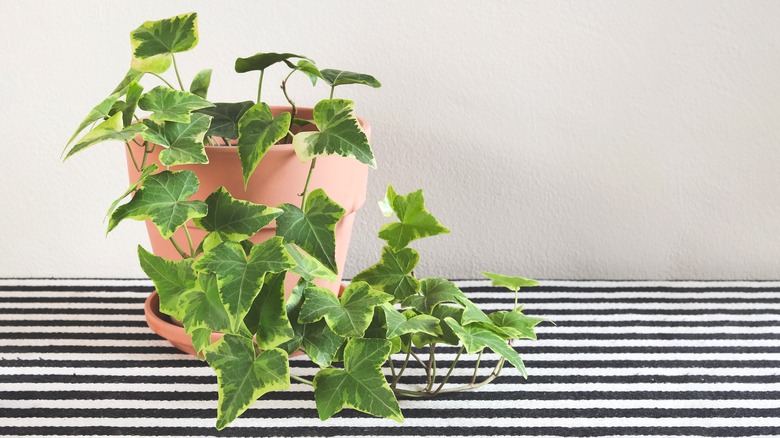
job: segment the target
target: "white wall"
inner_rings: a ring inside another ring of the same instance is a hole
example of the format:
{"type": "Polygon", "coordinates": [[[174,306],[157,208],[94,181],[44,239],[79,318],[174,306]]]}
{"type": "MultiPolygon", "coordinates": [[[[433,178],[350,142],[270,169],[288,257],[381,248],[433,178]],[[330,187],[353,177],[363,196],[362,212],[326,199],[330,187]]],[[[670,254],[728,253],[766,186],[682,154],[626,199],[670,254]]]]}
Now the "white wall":
{"type": "MultiPolygon", "coordinates": [[[[252,99],[256,77],[232,73],[233,59],[260,51],[290,51],[309,55],[321,65],[373,73],[385,84],[380,90],[344,88],[343,95],[357,100],[358,112],[372,121],[379,169],[370,175],[369,203],[358,218],[347,276],[376,261],[381,243],[373,234],[385,220],[374,206],[389,181],[401,192],[424,187],[429,207],[454,233],[418,244],[424,259],[418,273],[468,279],[484,269],[542,278],[731,279],[780,279],[780,2],[716,1],[417,1],[193,2],[140,0],[129,2],[35,0],[22,2],[0,1],[0,103],[0,124],[5,140],[0,166],[0,276],[140,277],[134,246],[147,240],[142,224],[126,222],[105,239],[103,217],[106,207],[126,186],[121,144],[103,144],[62,164],[58,153],[84,114],[114,87],[129,63],[128,33],[143,21],[198,10],[202,42],[196,50],[177,57],[186,78],[202,68],[215,68],[210,97],[216,100],[252,99]]],[[[300,103],[322,97],[325,88],[313,90],[302,80],[294,84],[300,103]]],[[[283,103],[282,94],[266,87],[271,103],[283,103]]]]}

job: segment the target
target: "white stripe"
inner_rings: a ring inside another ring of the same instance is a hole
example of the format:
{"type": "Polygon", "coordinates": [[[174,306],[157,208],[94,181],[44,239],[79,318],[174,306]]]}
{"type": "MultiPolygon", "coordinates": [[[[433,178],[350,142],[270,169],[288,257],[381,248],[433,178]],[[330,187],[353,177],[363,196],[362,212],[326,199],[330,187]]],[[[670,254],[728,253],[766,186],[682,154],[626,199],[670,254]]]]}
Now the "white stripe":
{"type": "Polygon", "coordinates": [[[736,334],[775,334],[780,333],[780,327],[775,326],[765,327],[742,327],[738,326],[712,327],[658,327],[654,326],[646,327],[642,326],[632,327],[613,326],[599,327],[568,327],[564,325],[553,326],[547,325],[535,327],[536,332],[542,339],[544,334],[565,333],[576,333],[582,335],[582,339],[586,339],[589,334],[706,334],[713,333],[736,334]]]}
{"type": "Polygon", "coordinates": [[[145,321],[144,315],[120,314],[102,314],[98,315],[90,314],[6,314],[0,313],[0,321],[17,321],[21,320],[38,321],[126,321],[145,321]]]}
{"type": "Polygon", "coordinates": [[[128,309],[137,310],[142,308],[143,304],[139,302],[137,303],[2,303],[0,309],[108,309],[123,310],[128,309]]]}
{"type": "Polygon", "coordinates": [[[86,279],[14,279],[0,278],[0,286],[27,286],[31,287],[42,286],[69,286],[100,287],[104,286],[109,287],[132,287],[139,286],[152,287],[153,283],[148,279],[94,279],[90,280],[86,279]]]}
{"type": "MultiPolygon", "coordinates": [[[[525,299],[591,299],[596,300],[608,298],[613,299],[660,299],[671,298],[675,299],[700,300],[719,298],[738,299],[776,299],[780,295],[780,291],[722,292],[663,292],[653,291],[627,292],[611,291],[589,292],[521,291],[518,296],[521,303],[525,299]]],[[[479,298],[486,299],[501,299],[509,301],[514,299],[514,292],[472,292],[468,291],[464,293],[471,299],[479,298]]]]}
{"type": "Polygon", "coordinates": [[[0,333],[41,333],[54,334],[55,337],[57,333],[110,333],[133,334],[147,334],[154,333],[147,327],[117,327],[107,326],[103,327],[75,326],[21,326],[17,327],[13,326],[0,326],[0,333]]]}
{"type": "Polygon", "coordinates": [[[663,314],[600,314],[583,316],[582,314],[568,315],[559,315],[545,311],[542,317],[556,323],[566,321],[580,322],[585,321],[611,322],[618,321],[654,321],[659,323],[668,322],[688,322],[711,321],[772,321],[780,323],[780,315],[774,314],[747,314],[743,315],[725,314],[683,315],[663,314]]]}
{"type": "Polygon", "coordinates": [[[91,298],[114,298],[137,299],[145,299],[149,294],[149,292],[112,291],[102,292],[91,292],[69,291],[65,292],[35,291],[0,291],[0,299],[15,298],[35,298],[44,301],[49,298],[74,298],[78,299],[91,298]]]}
{"type": "MultiPolygon", "coordinates": [[[[121,340],[118,344],[117,340],[107,339],[39,339],[12,339],[0,340],[0,346],[48,346],[95,347],[123,347],[127,348],[142,347],[171,347],[171,345],[166,339],[152,340],[121,340]]],[[[65,357],[70,353],[60,353],[65,357]]]]}
{"type": "MultiPolygon", "coordinates": [[[[643,280],[621,281],[581,280],[577,281],[567,280],[539,280],[540,286],[555,287],[603,288],[664,287],[689,288],[736,287],[753,288],[759,288],[780,287],[780,281],[673,281],[643,280]]],[[[486,287],[491,286],[491,280],[458,280],[453,282],[460,287],[486,287]]]]}

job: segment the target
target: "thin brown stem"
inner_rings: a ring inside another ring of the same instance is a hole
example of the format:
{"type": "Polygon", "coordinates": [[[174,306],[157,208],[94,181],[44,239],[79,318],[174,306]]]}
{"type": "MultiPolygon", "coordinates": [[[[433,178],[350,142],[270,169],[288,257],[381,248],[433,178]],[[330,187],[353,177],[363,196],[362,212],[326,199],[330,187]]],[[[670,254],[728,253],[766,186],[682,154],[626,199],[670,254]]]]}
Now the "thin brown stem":
{"type": "Polygon", "coordinates": [[[313,171],[316,165],[317,157],[314,157],[312,160],[305,184],[302,193],[299,195],[302,197],[301,204],[301,210],[305,210],[306,201],[306,197],[309,185],[313,171]]]}
{"type": "Polygon", "coordinates": [[[405,359],[398,373],[394,379],[390,386],[393,388],[395,388],[403,373],[406,369],[410,358],[411,356],[411,345],[408,350],[405,359]]]}
{"type": "Polygon", "coordinates": [[[435,382],[436,376],[436,367],[435,352],[436,342],[429,344],[429,357],[427,369],[430,371],[429,376],[428,383],[425,390],[430,392],[435,382]]]}
{"type": "Polygon", "coordinates": [[[484,350],[480,350],[476,363],[470,384],[472,385],[475,383],[478,373],[479,367],[483,353],[484,350]]]}
{"type": "MultiPolygon", "coordinates": [[[[142,170],[143,169],[139,168],[131,147],[129,142],[126,143],[127,150],[131,158],[134,167],[137,171],[141,172],[142,170]]],[[[133,141],[135,142],[134,138],[133,141]]]]}
{"type": "Polygon", "coordinates": [[[187,254],[181,249],[172,236],[172,237],[168,239],[172,244],[176,250],[180,255],[183,259],[184,259],[188,258],[187,254]]]}
{"type": "Polygon", "coordinates": [[[433,391],[432,395],[435,395],[441,392],[453,372],[458,361],[466,346],[461,346],[453,361],[453,362],[445,376],[442,380],[439,385],[435,391],[433,391]]]}

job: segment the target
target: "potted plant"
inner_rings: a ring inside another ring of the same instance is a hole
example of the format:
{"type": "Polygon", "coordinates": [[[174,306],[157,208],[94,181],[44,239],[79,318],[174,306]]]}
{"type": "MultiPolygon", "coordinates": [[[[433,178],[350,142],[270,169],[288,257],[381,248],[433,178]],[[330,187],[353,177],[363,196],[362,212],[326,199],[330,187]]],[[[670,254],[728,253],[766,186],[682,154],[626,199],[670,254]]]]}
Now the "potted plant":
{"type": "Polygon", "coordinates": [[[354,102],[334,97],[336,87],[348,84],[381,85],[372,75],[318,68],[310,58],[290,53],[262,53],[235,61],[236,72],[260,72],[256,101],[216,103],[207,100],[211,70],[198,72],[186,90],[174,54],[192,49],[198,41],[196,13],[144,23],[130,34],[133,50],[131,69],[109,97],[92,109],[66,146],[65,158],[103,141],[124,142],[132,184],[109,208],[108,232],[125,219],[145,220],[153,233],[153,253],[138,245],[140,264],[157,289],[147,302],[150,327],[159,311],[181,322],[187,346],[217,372],[219,398],[216,428],[223,429],[266,392],[287,389],[292,380],[312,385],[320,418],[325,420],[347,406],[377,416],[403,420],[396,396],[429,397],[440,393],[474,389],[496,378],[506,360],[526,376],[522,360],[510,344],[515,339],[535,339],[534,327],[543,320],[524,315],[517,303],[517,290],[537,283],[524,278],[485,273],[495,284],[516,291],[512,309],[485,314],[452,282],[439,278],[417,278],[414,271],[420,255],[408,245],[415,240],[450,232],[425,208],[422,190],[400,195],[390,186],[380,205],[385,215],[397,218],[380,229],[379,236],[385,243],[379,262],[357,274],[343,291],[336,290],[347,249],[344,242],[340,259],[338,229],[345,224],[348,202],[351,215],[364,203],[366,166],[375,166],[366,123],[354,115],[354,102]],[[492,374],[478,382],[479,358],[470,384],[453,388],[447,383],[462,354],[481,354],[487,348],[502,357],[492,374]],[[296,71],[328,86],[328,97],[309,109],[299,108],[288,95],[287,81],[296,71]],[[281,85],[290,107],[272,107],[261,101],[264,70],[279,63],[291,70],[281,85]],[[322,369],[311,380],[290,374],[288,357],[301,351],[322,369]],[[426,384],[421,388],[404,386],[402,376],[412,358],[426,370],[426,384]],[[437,372],[436,344],[454,345],[460,350],[445,374],[437,372]],[[139,82],[148,76],[163,83],[147,90],[139,82]],[[283,185],[272,171],[281,167],[289,171],[283,185]],[[172,65],[178,88],[162,76],[172,65]],[[382,372],[385,363],[392,372],[388,379],[382,372]],[[427,349],[427,361],[416,353],[427,349]],[[316,178],[317,172],[327,172],[327,178],[316,178]],[[341,177],[346,184],[332,184],[341,177]]]}

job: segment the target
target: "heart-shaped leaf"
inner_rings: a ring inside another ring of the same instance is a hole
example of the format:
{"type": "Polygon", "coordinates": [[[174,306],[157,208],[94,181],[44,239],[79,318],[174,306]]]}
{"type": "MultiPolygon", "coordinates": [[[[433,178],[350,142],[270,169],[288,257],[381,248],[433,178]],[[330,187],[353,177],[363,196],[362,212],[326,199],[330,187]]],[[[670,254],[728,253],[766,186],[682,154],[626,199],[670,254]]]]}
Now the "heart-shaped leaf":
{"type": "Polygon", "coordinates": [[[309,78],[312,83],[312,85],[316,85],[317,79],[322,77],[320,71],[313,62],[307,59],[300,59],[296,65],[292,65],[288,64],[291,68],[295,68],[303,72],[309,78]]]}
{"type": "Polygon", "coordinates": [[[376,169],[376,163],[366,135],[354,114],[354,103],[348,100],[338,99],[322,100],[314,106],[313,118],[320,132],[298,132],[293,138],[293,145],[299,159],[303,162],[307,162],[317,156],[334,154],[353,158],[376,169]]]}
{"type": "Polygon", "coordinates": [[[221,241],[228,241],[239,242],[250,237],[283,213],[281,209],[268,207],[264,205],[252,203],[234,198],[224,187],[221,187],[207,197],[205,201],[208,207],[208,212],[206,216],[194,220],[195,225],[207,231],[219,234],[221,241]]]}
{"type": "Polygon", "coordinates": [[[197,13],[188,13],[161,20],[145,22],[130,34],[133,56],[132,67],[137,70],[159,74],[164,72],[170,67],[172,60],[172,54],[187,51],[195,47],[198,41],[197,13]]]}
{"type": "Polygon", "coordinates": [[[138,252],[141,267],[154,284],[159,297],[159,309],[164,313],[180,320],[184,317],[182,308],[178,306],[179,300],[184,293],[195,287],[195,275],[192,269],[193,259],[188,259],[177,261],[172,261],[152,254],[139,245],[138,252]]]}
{"type": "Polygon", "coordinates": [[[391,247],[399,249],[405,247],[412,241],[426,237],[449,233],[449,229],[443,226],[424,206],[424,196],[421,189],[406,195],[397,195],[392,186],[388,186],[386,198],[388,203],[396,214],[400,221],[383,225],[377,235],[388,243],[391,247]]]}
{"type": "Polygon", "coordinates": [[[191,336],[196,352],[200,352],[211,345],[211,332],[239,335],[246,338],[251,338],[251,334],[245,325],[236,323],[231,315],[227,313],[221,301],[216,276],[209,273],[199,273],[196,287],[181,294],[177,306],[180,311],[185,332],[191,336]]]}
{"type": "Polygon", "coordinates": [[[206,155],[203,140],[211,122],[211,117],[201,114],[192,114],[191,120],[186,123],[167,122],[159,124],[147,119],[142,122],[147,128],[142,135],[144,140],[157,144],[165,148],[159,155],[160,162],[167,166],[187,164],[201,164],[208,163],[208,156],[206,155]]]}
{"type": "Polygon", "coordinates": [[[242,167],[244,182],[245,186],[257,166],[270,148],[287,134],[290,124],[290,113],[283,113],[274,118],[268,105],[261,102],[248,109],[239,120],[238,129],[238,152],[242,167]]]}
{"type": "Polygon", "coordinates": [[[350,84],[360,84],[369,86],[375,88],[381,87],[381,83],[377,79],[370,75],[366,74],[340,70],[336,69],[325,69],[320,70],[321,76],[325,82],[332,86],[336,86],[350,84]]]}
{"type": "MultiPolygon", "coordinates": [[[[457,321],[460,321],[464,312],[464,309],[443,304],[435,306],[431,313],[433,317],[437,318],[440,322],[439,327],[441,335],[436,336],[425,333],[414,333],[412,337],[412,342],[414,346],[419,348],[432,343],[442,343],[452,345],[458,345],[461,341],[454,333],[448,324],[443,321],[448,317],[452,318],[457,321]]],[[[406,311],[410,313],[415,311],[406,311]]]]}
{"type": "Polygon", "coordinates": [[[213,107],[214,104],[195,94],[188,92],[174,90],[164,86],[159,86],[154,88],[142,96],[138,103],[140,109],[153,112],[149,118],[153,121],[157,123],[168,121],[180,123],[190,123],[191,113],[196,110],[204,108],[213,107]]]}
{"type": "Polygon", "coordinates": [[[73,142],[78,135],[80,133],[88,126],[94,122],[101,119],[109,118],[111,115],[109,114],[113,106],[121,96],[119,93],[114,93],[102,101],[91,110],[80,124],[69,140],[66,146],[73,142]]]}
{"type": "Polygon", "coordinates": [[[527,378],[527,374],[520,355],[497,334],[479,324],[471,324],[464,327],[452,318],[449,317],[444,320],[463,343],[466,349],[467,353],[472,354],[478,352],[484,348],[487,347],[507,360],[521,373],[523,377],[527,378]]]}
{"type": "Polygon", "coordinates": [[[123,219],[151,220],[155,225],[163,238],[167,239],[171,237],[175,231],[191,219],[205,216],[208,208],[204,202],[187,200],[197,191],[199,184],[198,177],[191,171],[164,171],[150,176],[129,202],[116,209],[110,218],[107,232],[111,232],[123,219]]]}
{"type": "Polygon", "coordinates": [[[210,84],[212,73],[212,69],[206,69],[197,73],[193,79],[189,89],[190,93],[194,94],[206,100],[208,91],[210,84]]]}
{"type": "Polygon", "coordinates": [[[213,119],[207,135],[211,136],[222,137],[229,139],[235,139],[239,137],[238,128],[238,124],[240,119],[247,110],[255,104],[251,101],[245,101],[236,103],[226,103],[222,102],[214,103],[214,107],[198,110],[197,112],[211,116],[213,119]]]}
{"type": "Polygon", "coordinates": [[[324,318],[330,328],[336,333],[345,337],[362,337],[371,322],[375,307],[391,300],[392,296],[373,289],[366,282],[352,282],[344,291],[339,299],[329,290],[314,286],[307,287],[304,293],[304,301],[298,317],[300,323],[312,323],[324,318]]]}
{"type": "Polygon", "coordinates": [[[514,311],[500,311],[494,312],[488,315],[492,323],[494,324],[504,332],[508,334],[511,339],[529,339],[536,340],[537,338],[534,327],[546,319],[524,315],[522,312],[516,310],[514,311]]]}
{"type": "Polygon", "coordinates": [[[403,417],[394,394],[390,388],[381,369],[381,365],[387,360],[391,350],[391,342],[380,339],[352,339],[347,342],[344,352],[344,369],[327,368],[319,371],[313,380],[316,405],[320,419],[325,420],[347,407],[376,416],[390,418],[402,423],[403,417]]]}
{"type": "Polygon", "coordinates": [[[256,334],[256,342],[261,349],[268,349],[276,347],[291,340],[295,334],[288,318],[285,306],[285,294],[284,283],[286,271],[266,274],[263,285],[253,303],[244,321],[251,331],[256,334]]]}
{"type": "Polygon", "coordinates": [[[433,309],[440,304],[447,303],[460,304],[460,300],[465,298],[464,294],[454,283],[442,278],[427,278],[420,281],[420,295],[410,296],[402,302],[404,307],[412,307],[419,312],[425,314],[432,314],[433,309]]]}
{"type": "Polygon", "coordinates": [[[440,336],[442,332],[439,319],[429,315],[416,315],[409,317],[399,312],[388,302],[378,307],[384,312],[387,329],[386,338],[389,339],[411,333],[425,333],[434,336],[440,336]]]}
{"type": "Polygon", "coordinates": [[[108,217],[112,214],[118,204],[134,191],[138,189],[149,176],[155,173],[159,170],[158,166],[153,163],[143,169],[136,182],[132,183],[124,193],[119,197],[113,201],[108,210],[105,216],[108,217]]]}
{"type": "Polygon", "coordinates": [[[406,298],[417,293],[420,287],[419,281],[410,275],[419,262],[419,254],[411,248],[404,248],[397,250],[385,245],[382,249],[381,257],[379,262],[354,276],[352,281],[365,281],[375,288],[395,296],[397,301],[402,301],[406,298]]]}
{"type": "Polygon", "coordinates": [[[489,272],[482,272],[483,275],[492,280],[492,285],[498,287],[505,287],[511,291],[517,292],[522,287],[528,287],[537,286],[539,283],[535,280],[522,277],[510,276],[489,272]]]}
{"type": "Polygon", "coordinates": [[[130,141],[141,133],[145,131],[146,127],[141,124],[133,124],[123,129],[122,113],[118,112],[101,123],[82,137],[76,143],[68,152],[65,157],[66,160],[73,155],[93,145],[107,141],[119,141],[125,143],[130,141]]]}
{"type": "Polygon", "coordinates": [[[286,243],[285,247],[290,255],[295,260],[296,266],[292,269],[294,273],[298,275],[306,281],[311,282],[316,278],[320,278],[326,281],[333,282],[338,281],[338,276],[331,271],[315,258],[300,249],[294,243],[286,243]]]}
{"type": "Polygon", "coordinates": [[[134,115],[136,111],[139,100],[141,98],[143,91],[143,87],[135,81],[134,83],[129,84],[127,88],[125,103],[122,109],[124,126],[128,126],[132,123],[134,115]]]}
{"type": "Polygon", "coordinates": [[[235,62],[235,71],[239,73],[243,73],[251,71],[261,71],[272,65],[286,60],[292,58],[307,58],[303,56],[290,53],[278,53],[270,52],[268,53],[258,53],[246,58],[238,58],[235,62]]]}
{"type": "Polygon", "coordinates": [[[253,343],[251,339],[231,335],[227,335],[205,350],[205,357],[209,364],[216,372],[219,389],[219,397],[216,428],[220,430],[224,428],[263,395],[271,391],[284,390],[290,388],[290,376],[287,352],[279,349],[272,349],[263,351],[256,355],[253,343]]]}
{"type": "Polygon", "coordinates": [[[305,211],[292,204],[283,204],[279,206],[284,212],[276,221],[276,232],[278,236],[284,237],[285,241],[294,243],[321,262],[324,266],[334,273],[338,272],[335,257],[335,224],[345,215],[345,210],[331,199],[327,195],[321,188],[311,192],[306,199],[305,211]]]}

